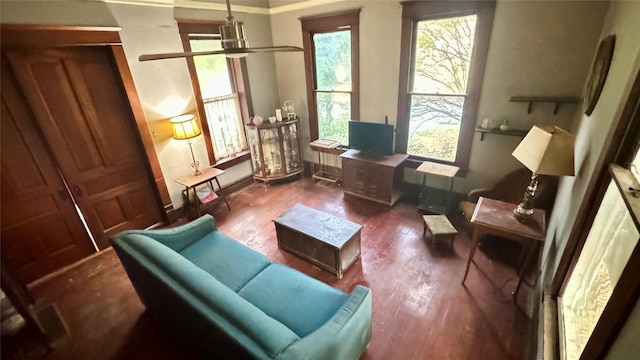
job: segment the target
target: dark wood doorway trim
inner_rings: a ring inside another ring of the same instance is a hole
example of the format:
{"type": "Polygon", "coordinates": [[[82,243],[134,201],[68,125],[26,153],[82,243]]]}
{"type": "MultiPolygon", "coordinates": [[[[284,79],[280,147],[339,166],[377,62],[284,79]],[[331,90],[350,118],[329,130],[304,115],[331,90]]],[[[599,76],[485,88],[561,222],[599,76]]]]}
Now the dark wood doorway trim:
{"type": "Polygon", "coordinates": [[[61,47],[66,46],[107,46],[111,48],[114,60],[114,65],[120,76],[132,113],[135,124],[131,124],[138,131],[140,144],[144,149],[149,166],[148,171],[156,186],[158,204],[162,209],[163,220],[168,223],[172,220],[173,208],[167,187],[153,143],[148,126],[122,46],[122,42],[118,33],[120,27],[99,27],[51,25],[11,24],[0,24],[0,31],[2,38],[2,48],[61,47]]]}

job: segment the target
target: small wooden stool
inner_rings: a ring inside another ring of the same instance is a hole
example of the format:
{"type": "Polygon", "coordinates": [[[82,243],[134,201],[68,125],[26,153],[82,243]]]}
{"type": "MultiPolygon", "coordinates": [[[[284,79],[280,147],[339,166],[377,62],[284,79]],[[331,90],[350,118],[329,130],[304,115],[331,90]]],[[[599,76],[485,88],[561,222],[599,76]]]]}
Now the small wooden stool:
{"type": "Polygon", "coordinates": [[[423,215],[424,227],[423,236],[426,236],[427,229],[430,232],[432,240],[432,246],[434,246],[436,241],[442,241],[449,240],[450,248],[453,249],[453,242],[457,233],[457,231],[449,221],[445,215],[423,215]]]}

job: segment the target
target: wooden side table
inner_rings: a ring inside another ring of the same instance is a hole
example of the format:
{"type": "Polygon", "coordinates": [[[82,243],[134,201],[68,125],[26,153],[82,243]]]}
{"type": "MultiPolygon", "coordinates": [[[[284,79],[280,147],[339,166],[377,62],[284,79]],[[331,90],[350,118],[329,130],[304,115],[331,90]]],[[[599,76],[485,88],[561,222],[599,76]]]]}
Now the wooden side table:
{"type": "Polygon", "coordinates": [[[229,210],[231,210],[218,179],[219,176],[225,173],[225,171],[214,167],[210,167],[202,170],[202,175],[194,175],[192,174],[183,176],[175,180],[175,182],[186,187],[184,191],[186,200],[186,205],[188,209],[194,206],[198,217],[201,215],[201,202],[198,197],[197,190],[197,186],[207,183],[212,192],[216,192],[213,183],[214,179],[218,187],[217,193],[225,202],[229,210]],[[194,201],[195,204],[191,204],[189,192],[193,189],[194,201]]]}
{"type": "Polygon", "coordinates": [[[345,150],[338,148],[340,146],[340,142],[332,140],[319,139],[310,143],[311,150],[318,152],[318,158],[319,170],[315,172],[315,166],[313,162],[311,163],[312,169],[312,178],[316,180],[329,182],[332,185],[336,184],[342,179],[342,175],[326,170],[323,161],[323,154],[329,154],[334,156],[342,154],[345,150]]]}
{"type": "Polygon", "coordinates": [[[449,193],[451,193],[453,186],[453,179],[460,169],[457,166],[449,165],[426,161],[424,161],[416,170],[417,172],[422,173],[423,177],[418,209],[422,211],[440,214],[446,214],[448,210],[450,201],[450,195],[444,198],[429,194],[428,193],[426,185],[426,175],[432,175],[442,177],[449,178],[449,193]]]}
{"type": "Polygon", "coordinates": [[[513,300],[515,301],[524,276],[525,271],[531,264],[544,241],[546,232],[545,214],[544,210],[536,209],[528,222],[519,222],[514,216],[512,212],[517,205],[487,198],[480,197],[470,222],[474,225],[472,242],[462,283],[464,284],[468,274],[471,262],[477,248],[480,237],[486,234],[491,234],[506,238],[518,242],[522,245],[522,249],[518,263],[518,280],[516,288],[513,294],[513,300]]]}

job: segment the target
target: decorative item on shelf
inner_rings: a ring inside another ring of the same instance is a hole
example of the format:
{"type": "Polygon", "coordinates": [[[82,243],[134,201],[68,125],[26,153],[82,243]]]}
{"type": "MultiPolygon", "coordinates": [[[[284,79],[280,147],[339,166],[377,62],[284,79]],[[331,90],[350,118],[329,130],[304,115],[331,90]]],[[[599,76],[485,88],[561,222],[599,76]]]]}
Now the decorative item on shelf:
{"type": "Polygon", "coordinates": [[[187,140],[191,153],[193,162],[190,164],[194,169],[194,175],[201,175],[202,173],[199,169],[200,163],[195,158],[190,139],[194,138],[201,134],[201,130],[199,128],[195,116],[191,114],[186,114],[171,118],[170,121],[173,132],[173,138],[179,140],[187,140]]]}
{"type": "Polygon", "coordinates": [[[269,116],[269,122],[271,123],[275,123],[276,121],[276,117],[274,116],[269,116]]]}
{"type": "Polygon", "coordinates": [[[584,106],[584,112],[588,117],[592,113],[597,103],[607,77],[614,50],[616,37],[613,35],[609,35],[602,40],[599,46],[590,71],[589,77],[585,84],[583,108],[584,106]]]}
{"type": "Polygon", "coordinates": [[[228,157],[232,158],[236,156],[236,152],[234,146],[230,144],[226,146],[227,152],[228,157]]]}
{"type": "Polygon", "coordinates": [[[296,118],[296,115],[294,106],[294,102],[291,100],[286,100],[283,105],[283,109],[287,112],[287,118],[291,120],[296,118]]]}
{"type": "Polygon", "coordinates": [[[255,115],[252,119],[253,124],[255,124],[257,126],[261,125],[264,121],[264,119],[259,115],[255,115]]]}
{"type": "Polygon", "coordinates": [[[523,200],[513,211],[515,217],[522,222],[526,222],[534,212],[532,203],[538,186],[538,175],[569,176],[574,176],[574,135],[573,135],[558,127],[554,126],[533,126],[532,128],[514,151],[512,155],[530,170],[532,171],[531,181],[524,194],[523,200]]]}
{"type": "Polygon", "coordinates": [[[506,118],[504,118],[499,128],[500,128],[501,131],[505,131],[509,130],[509,120],[506,118]]]}
{"type": "Polygon", "coordinates": [[[481,124],[481,128],[485,129],[489,129],[493,127],[494,122],[493,119],[489,118],[484,118],[481,124]]]}
{"type": "Polygon", "coordinates": [[[282,121],[283,117],[282,119],[282,113],[281,109],[275,109],[275,112],[277,121],[282,121]]]}

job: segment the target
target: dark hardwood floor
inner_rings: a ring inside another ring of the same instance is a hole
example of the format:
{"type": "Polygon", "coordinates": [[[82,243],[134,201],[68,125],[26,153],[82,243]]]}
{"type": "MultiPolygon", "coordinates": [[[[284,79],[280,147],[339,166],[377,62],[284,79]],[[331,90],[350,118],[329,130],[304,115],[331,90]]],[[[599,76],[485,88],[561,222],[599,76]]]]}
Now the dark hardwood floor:
{"type": "MultiPolygon", "coordinates": [[[[361,359],[523,359],[530,319],[512,302],[511,294],[516,284],[516,274],[513,266],[497,258],[513,259],[517,255],[507,249],[492,248],[498,256],[489,256],[489,251],[478,251],[464,287],[461,283],[471,238],[459,218],[453,221],[459,231],[452,252],[444,244],[433,247],[423,239],[422,221],[413,201],[402,200],[390,209],[367,201],[344,197],[340,188],[323,186],[306,179],[268,186],[255,184],[229,196],[231,212],[222,204],[212,211],[221,231],[278,262],[286,264],[326,283],[348,292],[357,284],[368,286],[373,293],[373,333],[371,341],[361,359]],[[330,273],[278,248],[272,219],[297,202],[363,225],[361,258],[348,269],[341,281],[330,273]]],[[[198,357],[181,344],[170,330],[157,326],[145,312],[114,252],[109,249],[85,262],[30,288],[39,303],[55,303],[68,326],[69,333],[56,342],[55,349],[44,358],[49,359],[190,359],[198,357]]],[[[517,301],[521,308],[525,308],[530,287],[523,285],[517,301]]]]}

